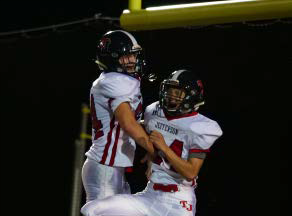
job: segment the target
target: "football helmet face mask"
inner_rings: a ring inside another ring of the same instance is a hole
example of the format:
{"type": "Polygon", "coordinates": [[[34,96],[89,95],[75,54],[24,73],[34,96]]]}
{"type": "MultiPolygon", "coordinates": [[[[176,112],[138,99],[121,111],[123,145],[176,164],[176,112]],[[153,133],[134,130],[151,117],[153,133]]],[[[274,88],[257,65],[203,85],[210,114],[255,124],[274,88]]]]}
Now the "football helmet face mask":
{"type": "Polygon", "coordinates": [[[96,61],[101,71],[108,72],[117,72],[124,73],[131,76],[136,77],[137,75],[140,77],[143,71],[143,67],[145,66],[145,62],[141,46],[137,42],[135,38],[129,33],[125,31],[119,30],[111,31],[104,34],[99,41],[97,48],[97,57],[96,61]]]}
{"type": "Polygon", "coordinates": [[[160,106],[164,109],[167,114],[173,116],[181,115],[197,111],[200,106],[204,104],[204,92],[202,82],[194,72],[188,70],[179,70],[175,71],[166,79],[162,82],[160,86],[159,99],[160,106]]]}

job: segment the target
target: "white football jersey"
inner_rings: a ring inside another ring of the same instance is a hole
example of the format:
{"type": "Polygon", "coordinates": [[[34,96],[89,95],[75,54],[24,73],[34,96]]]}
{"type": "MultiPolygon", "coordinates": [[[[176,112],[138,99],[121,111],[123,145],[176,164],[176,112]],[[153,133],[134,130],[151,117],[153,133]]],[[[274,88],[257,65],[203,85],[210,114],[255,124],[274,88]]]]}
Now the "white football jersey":
{"type": "Polygon", "coordinates": [[[90,93],[90,103],[92,126],[92,145],[86,153],[86,156],[103,164],[111,166],[126,167],[133,166],[133,162],[136,145],[134,140],[126,134],[120,126],[114,115],[114,112],[119,105],[124,102],[128,102],[135,113],[137,121],[140,121],[142,113],[142,98],[140,90],[140,80],[121,73],[112,72],[108,73],[101,73],[98,79],[94,81],[90,93]]]}
{"type": "MultiPolygon", "coordinates": [[[[179,117],[174,117],[166,116],[164,112],[160,107],[158,102],[154,102],[146,108],[144,115],[145,127],[148,133],[155,130],[162,134],[167,145],[180,157],[185,160],[188,160],[189,154],[193,152],[208,152],[210,148],[216,140],[218,138],[222,135],[222,131],[217,122],[206,117],[199,113],[195,112],[179,117]]],[[[151,181],[155,183],[166,184],[182,184],[186,186],[195,186],[195,180],[191,181],[188,181],[178,173],[174,169],[163,155],[163,152],[159,151],[158,155],[152,164],[152,170],[151,181]]]]}

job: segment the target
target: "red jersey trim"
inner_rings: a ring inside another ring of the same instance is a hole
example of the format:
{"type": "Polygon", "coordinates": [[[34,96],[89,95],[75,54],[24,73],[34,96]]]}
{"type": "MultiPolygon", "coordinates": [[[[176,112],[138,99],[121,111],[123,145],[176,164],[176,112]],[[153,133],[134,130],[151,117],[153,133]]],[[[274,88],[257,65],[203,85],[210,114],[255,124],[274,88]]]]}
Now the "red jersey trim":
{"type": "Polygon", "coordinates": [[[120,131],[120,125],[118,125],[116,130],[116,134],[113,148],[112,149],[112,153],[110,161],[109,166],[113,166],[115,159],[117,148],[117,144],[119,139],[120,131]]]}
{"type": "Polygon", "coordinates": [[[203,152],[206,153],[210,152],[210,149],[204,149],[206,150],[200,149],[191,149],[190,148],[189,153],[199,153],[203,152]]]}
{"type": "Polygon", "coordinates": [[[106,143],[102,158],[103,159],[99,162],[102,164],[104,164],[106,160],[108,154],[108,150],[111,143],[112,135],[113,130],[115,126],[114,121],[115,123],[115,118],[113,117],[110,123],[110,130],[107,137],[107,143],[106,143]]]}
{"type": "MultiPolygon", "coordinates": [[[[113,130],[115,126],[114,121],[115,123],[115,117],[113,116],[112,120],[111,118],[110,127],[110,131],[108,132],[107,139],[107,143],[106,143],[102,158],[103,159],[99,162],[104,165],[107,158],[109,147],[111,143],[112,135],[113,130]]],[[[115,98],[110,98],[108,101],[108,105],[111,110],[111,104],[114,99],[115,98]]]]}

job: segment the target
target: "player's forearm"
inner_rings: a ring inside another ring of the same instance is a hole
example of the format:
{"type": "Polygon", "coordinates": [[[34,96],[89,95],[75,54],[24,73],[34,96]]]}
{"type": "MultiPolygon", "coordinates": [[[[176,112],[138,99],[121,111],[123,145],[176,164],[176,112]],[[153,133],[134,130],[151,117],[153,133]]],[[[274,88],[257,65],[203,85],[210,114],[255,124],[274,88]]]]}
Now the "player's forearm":
{"type": "Polygon", "coordinates": [[[126,133],[135,140],[137,144],[138,144],[146,150],[151,154],[155,153],[154,152],[154,149],[152,144],[149,140],[149,137],[141,126],[135,121],[131,121],[133,122],[130,122],[126,125],[123,128],[126,133]]]}
{"type": "Polygon", "coordinates": [[[163,150],[163,151],[167,159],[173,168],[180,174],[188,180],[192,180],[193,179],[197,176],[198,172],[193,166],[193,165],[188,162],[189,161],[184,160],[176,155],[169,147],[168,147],[163,150]]]}
{"type": "Polygon", "coordinates": [[[152,144],[149,140],[149,136],[146,133],[142,127],[136,120],[134,116],[134,114],[130,107],[129,103],[123,102],[125,103],[121,103],[115,111],[115,116],[117,119],[121,127],[124,131],[126,133],[131,137],[142,147],[152,154],[154,153],[154,149],[152,144]]]}

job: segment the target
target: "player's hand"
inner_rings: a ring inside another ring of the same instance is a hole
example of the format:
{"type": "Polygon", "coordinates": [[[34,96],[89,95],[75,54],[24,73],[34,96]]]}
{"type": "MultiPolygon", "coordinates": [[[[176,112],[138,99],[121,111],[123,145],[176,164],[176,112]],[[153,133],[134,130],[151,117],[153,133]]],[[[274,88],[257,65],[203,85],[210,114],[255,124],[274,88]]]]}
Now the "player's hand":
{"type": "Polygon", "coordinates": [[[147,168],[145,174],[148,180],[150,180],[150,178],[152,173],[151,164],[152,166],[152,161],[153,159],[149,153],[148,153],[139,161],[142,163],[148,162],[147,163],[147,168]]]}
{"type": "Polygon", "coordinates": [[[150,137],[150,140],[157,149],[163,151],[167,148],[168,148],[168,147],[165,142],[164,138],[162,134],[155,130],[153,130],[150,134],[149,139],[150,137]]]}

